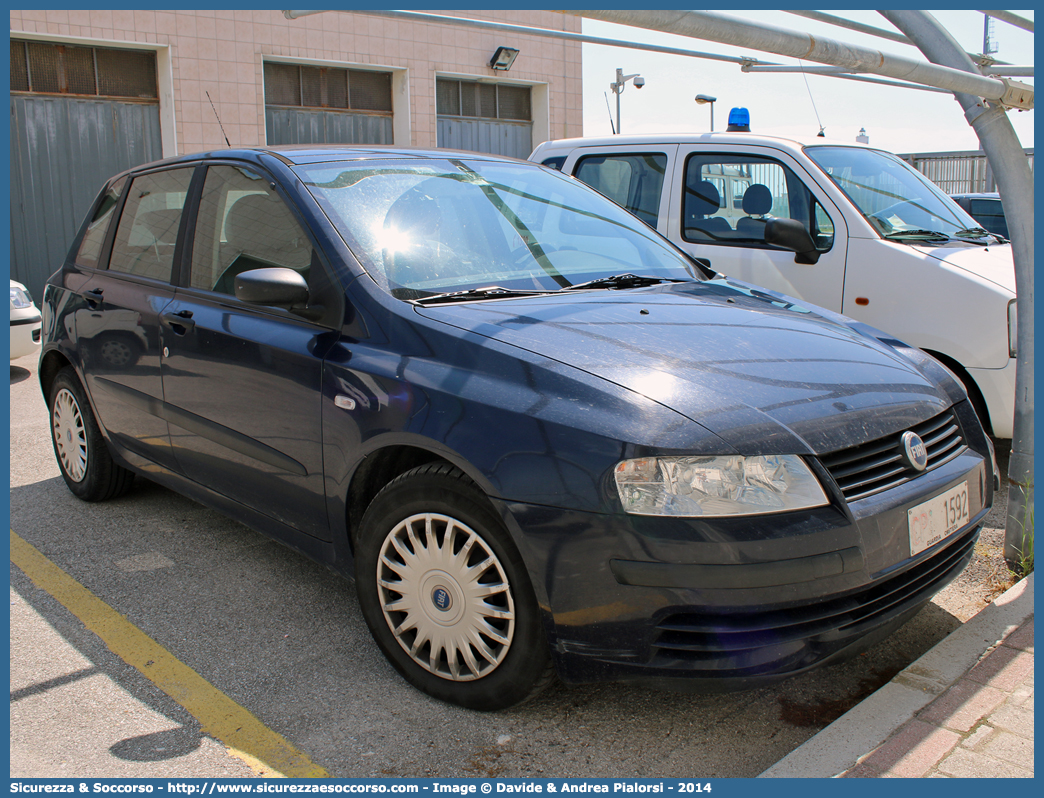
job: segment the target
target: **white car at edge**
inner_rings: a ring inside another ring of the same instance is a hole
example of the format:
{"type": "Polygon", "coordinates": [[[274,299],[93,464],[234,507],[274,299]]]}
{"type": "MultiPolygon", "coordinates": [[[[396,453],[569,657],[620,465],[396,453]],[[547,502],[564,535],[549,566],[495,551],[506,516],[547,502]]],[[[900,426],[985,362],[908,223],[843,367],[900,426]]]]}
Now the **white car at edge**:
{"type": "Polygon", "coordinates": [[[12,279],[10,279],[10,306],[11,360],[31,355],[39,351],[41,346],[41,315],[24,285],[12,279]]]}

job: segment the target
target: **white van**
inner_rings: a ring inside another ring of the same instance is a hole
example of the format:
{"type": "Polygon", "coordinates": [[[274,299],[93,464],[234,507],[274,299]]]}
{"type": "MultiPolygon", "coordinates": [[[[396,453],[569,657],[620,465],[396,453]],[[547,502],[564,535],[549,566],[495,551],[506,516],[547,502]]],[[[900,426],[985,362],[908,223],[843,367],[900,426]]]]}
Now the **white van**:
{"type": "Polygon", "coordinates": [[[697,134],[633,135],[548,141],[538,146],[529,159],[578,177],[644,220],[692,255],[708,260],[715,271],[796,297],[855,318],[933,354],[962,379],[985,426],[998,437],[1011,438],[1013,427],[1016,329],[1014,268],[1011,247],[1003,238],[988,233],[938,187],[893,154],[863,145],[835,142],[819,137],[788,139],[741,132],[697,134]]]}

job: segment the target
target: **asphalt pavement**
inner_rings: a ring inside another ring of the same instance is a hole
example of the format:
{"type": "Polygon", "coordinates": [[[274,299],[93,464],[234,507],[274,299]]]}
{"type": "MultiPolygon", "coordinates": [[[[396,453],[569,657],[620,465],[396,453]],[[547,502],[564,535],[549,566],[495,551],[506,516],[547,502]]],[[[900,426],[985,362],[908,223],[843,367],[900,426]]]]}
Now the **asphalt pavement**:
{"type": "Polygon", "coordinates": [[[741,693],[702,695],[664,693],[623,684],[558,685],[528,704],[501,713],[481,714],[442,704],[412,689],[389,666],[368,635],[350,582],[233,521],[141,478],[129,494],[113,501],[90,505],[74,498],[62,481],[50,447],[47,413],[36,379],[34,358],[24,358],[11,366],[11,777],[199,777],[297,775],[317,768],[334,777],[655,777],[702,778],[754,777],[772,768],[943,641],[981,604],[982,580],[955,597],[938,596],[897,633],[857,658],[766,688],[741,693]],[[230,739],[221,723],[229,717],[241,719],[248,730],[230,739]]]}

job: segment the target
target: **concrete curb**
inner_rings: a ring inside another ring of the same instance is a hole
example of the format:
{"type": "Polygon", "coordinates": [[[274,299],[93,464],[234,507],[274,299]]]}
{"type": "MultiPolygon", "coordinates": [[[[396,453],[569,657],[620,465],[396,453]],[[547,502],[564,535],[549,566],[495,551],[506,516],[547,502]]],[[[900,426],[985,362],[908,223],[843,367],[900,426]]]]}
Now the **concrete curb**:
{"type": "Polygon", "coordinates": [[[958,680],[1007,635],[1034,614],[1034,575],[1030,574],[1003,594],[900,673],[887,684],[761,774],[757,778],[826,778],[836,776],[856,765],[858,759],[876,748],[919,711],[958,680]]]}

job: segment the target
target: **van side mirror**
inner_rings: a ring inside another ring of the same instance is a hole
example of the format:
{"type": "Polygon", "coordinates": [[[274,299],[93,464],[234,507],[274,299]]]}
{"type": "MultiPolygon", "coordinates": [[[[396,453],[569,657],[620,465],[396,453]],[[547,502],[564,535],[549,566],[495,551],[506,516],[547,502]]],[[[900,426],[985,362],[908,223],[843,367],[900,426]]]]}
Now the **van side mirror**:
{"type": "Polygon", "coordinates": [[[766,243],[792,251],[796,253],[795,262],[799,263],[814,264],[818,262],[820,255],[807,229],[797,220],[779,218],[781,219],[771,219],[766,223],[765,236],[766,243]]]}

